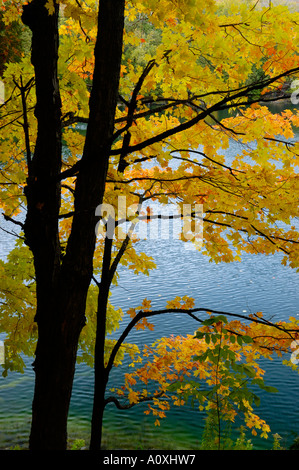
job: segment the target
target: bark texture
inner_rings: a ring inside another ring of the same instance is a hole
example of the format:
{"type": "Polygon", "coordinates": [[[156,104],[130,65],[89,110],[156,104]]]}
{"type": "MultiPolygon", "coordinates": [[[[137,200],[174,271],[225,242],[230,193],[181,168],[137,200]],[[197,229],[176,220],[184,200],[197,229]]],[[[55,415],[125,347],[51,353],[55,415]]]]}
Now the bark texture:
{"type": "Polygon", "coordinates": [[[28,178],[25,190],[28,207],[24,230],[26,242],[33,253],[36,277],[38,341],[34,363],[35,383],[30,441],[30,450],[65,450],[67,443],[67,419],[74,375],[79,335],[85,322],[86,297],[93,270],[93,258],[95,246],[96,207],[102,202],[111,147],[119,84],[125,0],[101,0],[99,8],[99,26],[95,54],[95,66],[90,103],[90,113],[85,145],[76,184],[73,223],[65,254],[61,259],[58,227],[60,203],[61,157],[61,106],[57,68],[59,40],[58,29],[59,5],[54,1],[55,13],[51,16],[45,6],[47,0],[33,0],[23,8],[22,21],[32,30],[32,61],[35,71],[37,105],[35,112],[38,124],[38,133],[34,154],[28,169],[28,178]]]}

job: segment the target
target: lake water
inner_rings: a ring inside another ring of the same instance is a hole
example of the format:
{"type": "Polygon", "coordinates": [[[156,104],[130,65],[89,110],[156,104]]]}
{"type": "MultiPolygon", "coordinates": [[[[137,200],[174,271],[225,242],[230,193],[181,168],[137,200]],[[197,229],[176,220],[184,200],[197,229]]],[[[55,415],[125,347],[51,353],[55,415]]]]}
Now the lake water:
{"type": "MultiPolygon", "coordinates": [[[[281,265],[281,256],[245,255],[241,262],[215,265],[199,252],[185,249],[185,245],[178,240],[140,240],[138,248],[155,258],[158,268],[148,276],[136,276],[124,268],[120,270],[119,285],[112,290],[112,303],[125,311],[130,307],[139,305],[144,298],[150,299],[154,308],[165,308],[166,301],[178,296],[188,295],[196,299],[196,306],[237,313],[247,314],[262,311],[264,316],[273,320],[286,320],[291,316],[299,316],[298,287],[298,273],[281,265]]],[[[143,405],[124,411],[119,411],[112,405],[106,409],[104,426],[105,440],[112,449],[115,445],[126,448],[127,442],[134,437],[138,448],[143,448],[150,440],[153,447],[158,448],[161,442],[168,443],[169,448],[192,449],[198,447],[203,427],[203,420],[200,413],[189,406],[173,409],[158,427],[154,426],[155,418],[145,415],[143,405]]],[[[299,374],[281,364],[281,358],[262,365],[266,370],[266,384],[275,386],[280,391],[275,394],[261,393],[261,406],[255,411],[270,425],[272,433],[278,433],[282,438],[282,445],[288,446],[299,433],[299,374]]],[[[26,359],[27,367],[24,374],[12,372],[5,378],[0,375],[0,449],[27,442],[30,429],[30,416],[34,382],[34,376],[31,366],[32,359],[26,359]]],[[[92,408],[93,370],[82,364],[77,367],[69,419],[69,431],[72,438],[88,438],[92,408]]],[[[154,320],[155,328],[153,332],[140,330],[132,332],[127,340],[140,345],[149,344],[161,336],[193,333],[198,325],[191,319],[185,316],[162,316],[154,320]]],[[[3,259],[13,245],[13,237],[0,230],[0,255],[3,259]]],[[[273,440],[271,436],[267,441],[251,438],[256,448],[272,448],[273,440]]],[[[111,385],[120,381],[123,368],[113,370],[111,385]]],[[[1,219],[1,227],[12,228],[1,219]]]]}
{"type": "MultiPolygon", "coordinates": [[[[298,292],[298,274],[280,264],[280,256],[269,257],[259,256],[245,256],[242,263],[236,263],[216,265],[209,263],[208,259],[199,253],[185,250],[179,241],[168,244],[161,242],[152,243],[152,247],[148,246],[147,252],[160,253],[157,257],[158,266],[151,279],[138,278],[133,281],[124,273],[120,280],[120,289],[115,290],[112,301],[125,309],[128,304],[139,305],[144,296],[152,300],[155,308],[164,307],[168,299],[187,294],[196,299],[196,306],[247,314],[262,310],[266,318],[279,319],[286,319],[291,315],[299,315],[298,292]]],[[[268,422],[272,430],[288,440],[292,438],[292,432],[299,433],[299,402],[298,397],[299,375],[281,364],[281,359],[262,364],[267,369],[266,382],[280,389],[278,394],[262,394],[262,404],[256,412],[268,422]]],[[[182,409],[176,409],[161,425],[160,433],[168,431],[171,437],[179,435],[180,445],[187,446],[191,441],[194,446],[199,438],[203,423],[198,412],[190,409],[186,412],[182,409]]],[[[177,315],[175,318],[165,316],[155,320],[155,330],[151,333],[141,331],[134,335],[134,340],[139,337],[140,343],[153,341],[158,337],[170,335],[193,333],[197,326],[192,319],[177,315]]],[[[140,414],[138,418],[145,423],[151,422],[140,414]]],[[[141,426],[139,420],[135,426],[137,433],[141,426]]],[[[128,418],[134,416],[133,411],[127,413],[128,418]]],[[[261,442],[257,440],[256,444],[260,446],[261,442]]],[[[119,421],[123,416],[119,413],[119,421]]]]}
{"type": "MultiPolygon", "coordinates": [[[[155,308],[165,307],[166,301],[177,296],[189,295],[196,299],[196,306],[204,307],[238,313],[251,313],[262,310],[266,318],[286,320],[290,316],[299,315],[298,296],[298,273],[280,264],[281,256],[266,257],[262,255],[244,256],[243,261],[226,264],[213,264],[199,252],[186,250],[180,240],[164,241],[149,240],[139,242],[140,249],[156,257],[157,267],[150,277],[133,275],[122,268],[120,273],[119,286],[113,289],[112,304],[125,310],[132,306],[138,306],[144,297],[151,299],[155,308]]],[[[153,427],[154,419],[143,414],[144,407],[140,406],[127,411],[119,411],[112,405],[107,408],[105,419],[105,429],[108,433],[111,446],[111,434],[117,436],[119,442],[127,442],[128,435],[137,436],[141,447],[146,440],[152,437],[161,442],[167,440],[182,449],[195,448],[199,440],[203,424],[202,419],[198,411],[189,407],[173,409],[166,420],[161,420],[161,428],[153,427]]],[[[290,443],[295,435],[299,434],[299,375],[281,364],[281,359],[266,364],[266,383],[275,386],[280,390],[277,394],[262,394],[262,401],[257,413],[267,421],[274,433],[279,433],[286,443],[290,443]]],[[[24,374],[10,373],[7,378],[0,377],[0,449],[28,440],[30,416],[34,377],[30,364],[32,360],[26,360],[28,366],[24,374]]],[[[88,436],[92,405],[93,371],[83,364],[77,368],[70,414],[70,433],[72,437],[88,436]]],[[[140,330],[132,333],[128,340],[140,344],[149,344],[157,338],[173,334],[184,334],[193,333],[197,326],[192,319],[177,315],[156,318],[154,322],[156,329],[152,332],[140,330]]],[[[272,438],[267,441],[254,440],[258,446],[272,446],[272,438]]],[[[121,370],[116,369],[111,380],[112,384],[119,381],[121,370]]],[[[6,249],[10,245],[5,234],[6,249]]]]}

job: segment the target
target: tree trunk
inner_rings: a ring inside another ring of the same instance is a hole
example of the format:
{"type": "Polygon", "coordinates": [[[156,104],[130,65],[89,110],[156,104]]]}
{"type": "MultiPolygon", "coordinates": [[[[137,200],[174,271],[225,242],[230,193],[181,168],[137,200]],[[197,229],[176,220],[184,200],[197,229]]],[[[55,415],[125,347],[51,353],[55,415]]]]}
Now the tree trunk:
{"type": "Polygon", "coordinates": [[[98,298],[97,315],[96,343],[95,347],[94,368],[95,377],[94,386],[94,397],[90,446],[90,450],[100,450],[102,441],[102,430],[105,405],[105,395],[109,374],[105,366],[105,346],[106,330],[107,310],[110,288],[112,280],[110,274],[112,247],[112,238],[106,238],[105,241],[101,279],[98,298]]]}
{"type": "Polygon", "coordinates": [[[45,6],[47,0],[32,0],[23,10],[23,22],[32,30],[32,62],[35,68],[38,132],[34,155],[28,169],[27,186],[25,190],[28,208],[24,229],[26,242],[33,253],[36,277],[38,341],[34,366],[36,378],[32,414],[32,423],[30,439],[30,450],[64,450],[67,443],[67,418],[72,389],[79,335],[84,324],[87,293],[93,271],[93,258],[95,246],[96,207],[102,202],[105,188],[106,177],[114,127],[114,120],[119,83],[125,0],[101,0],[99,10],[99,25],[95,56],[95,66],[90,103],[90,113],[84,150],[76,184],[73,223],[65,254],[61,262],[58,225],[60,204],[61,143],[61,126],[59,84],[57,77],[58,37],[58,6],[54,0],[55,14],[50,16],[45,6]]]}
{"type": "Polygon", "coordinates": [[[50,16],[43,0],[34,0],[29,4],[24,6],[22,20],[32,30],[32,62],[35,71],[36,93],[37,102],[35,112],[38,128],[37,138],[33,158],[28,164],[28,175],[25,193],[27,200],[27,213],[24,227],[25,239],[33,254],[36,279],[37,308],[35,320],[38,326],[38,342],[34,366],[36,375],[35,391],[32,418],[32,429],[30,444],[32,448],[39,448],[39,443],[45,442],[44,448],[55,439],[55,447],[60,448],[59,442],[65,442],[66,436],[61,436],[59,422],[62,418],[61,408],[65,405],[65,398],[57,403],[57,392],[52,395],[59,409],[59,413],[55,408],[55,403],[48,402],[48,390],[52,389],[53,376],[57,363],[54,358],[59,352],[53,339],[57,321],[57,316],[55,292],[59,282],[60,262],[60,249],[58,229],[58,218],[60,207],[60,184],[57,176],[61,170],[61,105],[57,72],[58,46],[58,7],[55,3],[55,13],[50,16]],[[38,426],[42,421],[44,426],[38,426]]]}

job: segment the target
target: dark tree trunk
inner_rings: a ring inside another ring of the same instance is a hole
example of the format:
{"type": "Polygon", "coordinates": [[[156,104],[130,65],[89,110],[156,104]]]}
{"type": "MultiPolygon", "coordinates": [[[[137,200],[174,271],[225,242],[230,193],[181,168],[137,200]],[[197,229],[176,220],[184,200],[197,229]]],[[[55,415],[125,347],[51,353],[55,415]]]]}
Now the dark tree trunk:
{"type": "Polygon", "coordinates": [[[55,369],[57,365],[56,356],[62,353],[54,338],[57,333],[57,320],[59,312],[56,308],[56,290],[59,283],[60,263],[60,249],[58,229],[58,218],[60,206],[60,185],[58,177],[61,169],[61,106],[57,73],[58,45],[58,8],[55,4],[55,14],[49,15],[43,0],[34,0],[23,8],[22,20],[32,30],[32,62],[35,71],[36,93],[37,103],[35,111],[38,127],[37,138],[33,158],[28,164],[28,177],[25,192],[27,199],[27,212],[24,230],[27,243],[33,254],[36,278],[37,311],[35,320],[38,326],[38,342],[34,366],[36,375],[35,391],[32,418],[32,430],[30,444],[32,448],[46,448],[51,445],[60,448],[66,439],[65,432],[60,433],[62,417],[61,409],[65,407],[66,398],[62,398],[64,391],[62,387],[59,391],[61,396],[59,401],[53,388],[55,369]],[[48,390],[52,390],[52,401],[47,400],[48,390]]]}
{"type": "Polygon", "coordinates": [[[112,238],[106,238],[105,241],[101,280],[99,290],[97,312],[97,322],[96,339],[94,363],[95,380],[94,383],[94,397],[90,446],[90,450],[100,450],[102,441],[102,430],[105,405],[105,396],[106,388],[109,377],[109,373],[105,366],[105,346],[106,328],[107,310],[111,280],[110,272],[112,247],[112,238]]]}
{"type": "Polygon", "coordinates": [[[87,293],[93,270],[93,258],[95,246],[96,207],[102,202],[114,127],[114,119],[118,93],[124,18],[124,0],[101,0],[99,10],[99,25],[97,42],[95,50],[95,68],[90,103],[90,113],[85,145],[75,190],[75,204],[72,228],[65,254],[61,262],[58,226],[60,203],[61,141],[61,126],[59,84],[57,77],[58,39],[58,6],[55,1],[55,15],[49,15],[45,6],[46,0],[33,0],[23,8],[23,22],[32,30],[32,62],[35,68],[38,132],[34,155],[28,169],[28,179],[25,191],[28,207],[24,230],[27,243],[33,253],[36,276],[38,341],[34,366],[36,379],[32,415],[30,446],[32,450],[58,450],[67,448],[67,419],[72,388],[79,335],[84,325],[87,293]]]}

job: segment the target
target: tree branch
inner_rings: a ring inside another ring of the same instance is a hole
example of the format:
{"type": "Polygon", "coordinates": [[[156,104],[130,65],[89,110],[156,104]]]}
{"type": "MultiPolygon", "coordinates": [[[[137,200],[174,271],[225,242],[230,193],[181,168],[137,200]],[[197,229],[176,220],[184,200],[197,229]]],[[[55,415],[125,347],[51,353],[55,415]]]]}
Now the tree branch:
{"type": "Polygon", "coordinates": [[[200,323],[204,321],[196,316],[195,313],[203,312],[218,315],[222,315],[241,319],[246,321],[250,321],[256,323],[268,326],[277,328],[279,330],[289,333],[289,334],[298,332],[298,330],[290,328],[285,328],[281,326],[264,319],[262,319],[256,316],[255,317],[251,317],[240,314],[217,310],[207,308],[181,309],[177,308],[167,309],[160,309],[162,310],[150,311],[146,312],[141,310],[136,315],[130,322],[124,330],[114,346],[108,361],[106,368],[108,375],[111,370],[113,366],[114,361],[117,354],[124,341],[129,334],[137,323],[144,318],[148,318],[160,315],[167,314],[173,314],[177,313],[186,314],[196,321],[200,323]]]}
{"type": "Polygon", "coordinates": [[[21,123],[23,128],[25,137],[26,154],[28,173],[30,177],[31,169],[31,157],[30,142],[29,129],[28,114],[26,98],[26,94],[32,86],[34,82],[34,78],[31,78],[24,86],[22,77],[20,77],[20,86],[14,79],[13,81],[15,85],[20,91],[22,103],[23,115],[23,123],[21,123]]]}
{"type": "MultiPolygon", "coordinates": [[[[214,163],[224,168],[229,170],[232,175],[234,171],[235,172],[245,173],[245,171],[238,170],[234,169],[231,167],[217,161],[208,156],[204,153],[199,151],[186,149],[178,149],[176,150],[171,152],[171,153],[176,152],[185,152],[197,154],[201,155],[205,158],[214,163]]],[[[234,174],[233,176],[235,176],[234,174]]]]}
{"type": "MultiPolygon", "coordinates": [[[[144,141],[134,145],[128,146],[127,153],[131,153],[140,151],[149,146],[155,143],[163,141],[169,137],[191,128],[199,122],[216,111],[221,109],[225,109],[238,106],[238,104],[234,101],[247,95],[251,92],[257,90],[262,89],[283,77],[291,75],[299,71],[299,67],[296,67],[280,74],[276,76],[245,87],[242,90],[232,94],[228,92],[226,97],[223,98],[217,103],[204,110],[188,121],[178,125],[144,141]]],[[[111,155],[118,155],[121,153],[121,149],[115,149],[111,151],[111,155]]],[[[261,100],[250,100],[245,103],[249,105],[261,100]]]]}
{"type": "Polygon", "coordinates": [[[140,396],[137,403],[130,403],[126,405],[122,405],[117,398],[112,396],[105,399],[105,406],[109,403],[114,403],[117,408],[121,410],[128,409],[129,409],[136,405],[144,402],[151,401],[154,399],[159,398],[164,395],[165,391],[161,391],[156,393],[151,396],[140,396]]]}
{"type": "Polygon", "coordinates": [[[79,172],[81,165],[81,160],[79,160],[70,168],[61,172],[58,177],[60,181],[67,178],[76,176],[79,172]]]}
{"type": "MultiPolygon", "coordinates": [[[[155,60],[150,60],[143,71],[133,91],[131,99],[129,103],[127,117],[127,123],[125,127],[127,131],[124,137],[119,160],[118,171],[122,173],[125,169],[128,164],[125,160],[125,156],[127,155],[128,151],[127,151],[130,143],[131,135],[128,130],[132,125],[134,121],[134,113],[136,109],[137,103],[137,98],[144,81],[151,71],[153,67],[157,65],[155,60]]],[[[115,140],[115,135],[119,134],[119,130],[113,137],[115,140]]]]}
{"type": "Polygon", "coordinates": [[[20,226],[23,230],[24,227],[24,224],[22,222],[18,221],[3,213],[2,214],[5,220],[13,223],[16,225],[20,226]]]}

